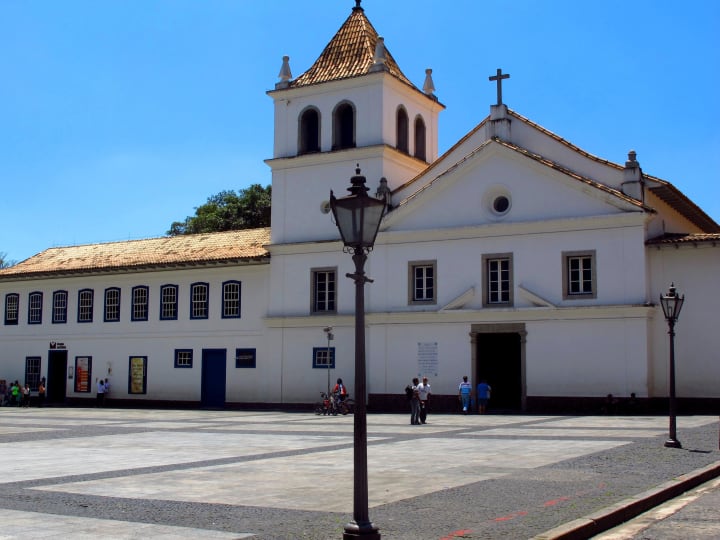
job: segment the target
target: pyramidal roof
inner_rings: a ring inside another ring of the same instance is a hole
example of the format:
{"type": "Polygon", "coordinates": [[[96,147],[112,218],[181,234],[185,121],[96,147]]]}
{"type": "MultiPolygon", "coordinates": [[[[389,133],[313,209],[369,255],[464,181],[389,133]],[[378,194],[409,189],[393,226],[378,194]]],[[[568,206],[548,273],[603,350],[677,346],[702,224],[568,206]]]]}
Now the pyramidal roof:
{"type": "MultiPolygon", "coordinates": [[[[301,87],[365,75],[369,73],[374,63],[374,56],[379,35],[366,16],[360,2],[356,0],[356,5],[349,16],[312,66],[305,72],[290,83],[289,87],[294,88],[301,87]]],[[[385,70],[398,79],[412,87],[417,89],[403,73],[389,51],[385,49],[385,70]]]]}

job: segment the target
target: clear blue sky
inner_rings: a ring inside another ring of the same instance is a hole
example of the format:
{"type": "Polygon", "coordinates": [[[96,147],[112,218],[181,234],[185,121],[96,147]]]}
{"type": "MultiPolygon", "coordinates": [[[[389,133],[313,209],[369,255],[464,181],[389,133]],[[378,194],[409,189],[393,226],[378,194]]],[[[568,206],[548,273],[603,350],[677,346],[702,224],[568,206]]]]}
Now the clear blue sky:
{"type": "MultiPolygon", "coordinates": [[[[349,14],[355,0],[0,0],[0,181],[2,186],[0,252],[18,262],[49,247],[162,236],[173,221],[182,220],[211,195],[226,189],[239,190],[253,183],[270,184],[270,170],[262,161],[272,156],[272,102],[265,92],[275,86],[283,55],[289,55],[295,77],[309,67],[349,14]]],[[[448,107],[440,116],[440,149],[442,153],[487,115],[496,93],[488,78],[499,67],[512,76],[503,86],[505,103],[511,108],[596,156],[623,163],[629,149],[636,149],[643,171],[670,181],[720,222],[720,1],[602,0],[591,1],[531,0],[364,0],[362,6],[402,69],[417,86],[422,86],[425,68],[432,67],[437,97],[448,107]]]]}

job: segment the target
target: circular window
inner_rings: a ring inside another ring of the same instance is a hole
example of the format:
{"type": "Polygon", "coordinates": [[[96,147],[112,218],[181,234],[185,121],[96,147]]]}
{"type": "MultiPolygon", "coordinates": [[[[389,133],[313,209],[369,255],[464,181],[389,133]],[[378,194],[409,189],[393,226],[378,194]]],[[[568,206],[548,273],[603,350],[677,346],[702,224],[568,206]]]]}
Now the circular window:
{"type": "Polygon", "coordinates": [[[512,206],[512,199],[510,191],[505,185],[497,184],[488,187],[483,195],[482,200],[483,207],[490,218],[495,220],[504,218],[510,213],[512,206]]]}
{"type": "Polygon", "coordinates": [[[510,205],[510,201],[508,197],[504,195],[496,196],[493,201],[492,205],[494,212],[498,214],[502,214],[506,213],[509,209],[510,205]]]}

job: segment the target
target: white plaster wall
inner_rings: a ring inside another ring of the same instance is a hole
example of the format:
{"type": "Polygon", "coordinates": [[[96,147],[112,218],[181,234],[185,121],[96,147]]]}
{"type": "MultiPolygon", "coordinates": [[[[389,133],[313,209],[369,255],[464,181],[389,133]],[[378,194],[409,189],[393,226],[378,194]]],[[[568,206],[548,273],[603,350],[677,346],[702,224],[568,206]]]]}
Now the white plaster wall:
{"type": "Polygon", "coordinates": [[[675,327],[676,393],[678,397],[720,397],[720,320],[717,315],[717,307],[720,303],[720,246],[707,243],[694,245],[670,246],[661,248],[649,247],[648,252],[650,263],[652,300],[658,306],[652,324],[653,348],[651,371],[651,395],[656,396],[668,396],[669,352],[668,327],[659,304],[660,295],[666,293],[671,283],[675,283],[678,293],[685,296],[685,301],[675,327]]]}
{"type": "Polygon", "coordinates": [[[600,397],[611,393],[615,396],[628,397],[632,391],[639,397],[647,397],[647,339],[647,321],[642,318],[625,318],[620,314],[603,319],[549,320],[527,324],[526,365],[527,395],[532,396],[589,396],[600,397]]]}

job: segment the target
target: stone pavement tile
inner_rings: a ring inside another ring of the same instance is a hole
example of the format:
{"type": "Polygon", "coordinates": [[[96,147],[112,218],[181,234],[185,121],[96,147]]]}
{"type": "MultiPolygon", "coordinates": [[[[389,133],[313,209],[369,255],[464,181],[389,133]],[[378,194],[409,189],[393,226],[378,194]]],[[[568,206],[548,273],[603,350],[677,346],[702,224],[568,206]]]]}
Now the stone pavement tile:
{"type": "Polygon", "coordinates": [[[194,539],[201,538],[208,540],[237,540],[253,537],[248,533],[232,533],[210,530],[120,521],[75,517],[0,509],[0,520],[3,529],[0,540],[33,539],[43,540],[88,539],[98,540],[98,538],[123,540],[128,539],[142,539],[151,538],[155,540],[194,539]]]}
{"type": "MultiPolygon", "coordinates": [[[[61,484],[35,488],[44,491],[67,492],[88,495],[258,506],[300,510],[347,512],[352,511],[352,497],[329,497],[333,486],[346,484],[353,475],[352,448],[314,452],[309,454],[256,460],[234,464],[185,468],[181,470],[61,484]]],[[[565,440],[560,451],[556,442],[547,440],[497,440],[477,441],[470,439],[430,438],[384,442],[371,438],[368,450],[369,488],[369,503],[371,507],[505,475],[523,469],[539,467],[565,459],[603,450],[624,444],[620,441],[565,440]],[[526,449],[531,443],[534,451],[529,455],[526,449]],[[422,467],[431,457],[432,466],[422,467]]],[[[279,447],[270,434],[263,439],[271,450],[279,447]]]]}
{"type": "Polygon", "coordinates": [[[194,430],[187,432],[149,432],[101,436],[95,437],[71,438],[10,443],[3,444],[3,473],[0,477],[0,483],[81,474],[86,474],[162,465],[188,463],[196,461],[262,454],[279,449],[298,450],[321,446],[336,442],[347,442],[347,438],[333,438],[302,435],[265,435],[213,433],[211,437],[206,433],[194,430]]]}
{"type": "Polygon", "coordinates": [[[534,427],[514,428],[498,428],[469,433],[462,433],[463,436],[481,437],[486,436],[529,437],[548,437],[563,438],[596,437],[600,436],[613,438],[617,437],[629,440],[633,438],[658,436],[664,432],[662,429],[635,429],[631,431],[619,429],[603,429],[601,433],[597,429],[575,428],[558,428],[534,427]]]}
{"type": "MultiPolygon", "coordinates": [[[[582,417],[576,417],[562,418],[543,423],[545,426],[554,427],[570,428],[579,427],[588,427],[592,426],[593,429],[616,429],[623,428],[634,429],[639,427],[646,428],[657,428],[663,430],[668,429],[668,417],[664,416],[584,416],[582,417]]],[[[718,421],[718,418],[713,416],[677,416],[677,429],[698,427],[710,423],[718,421]]]]}

